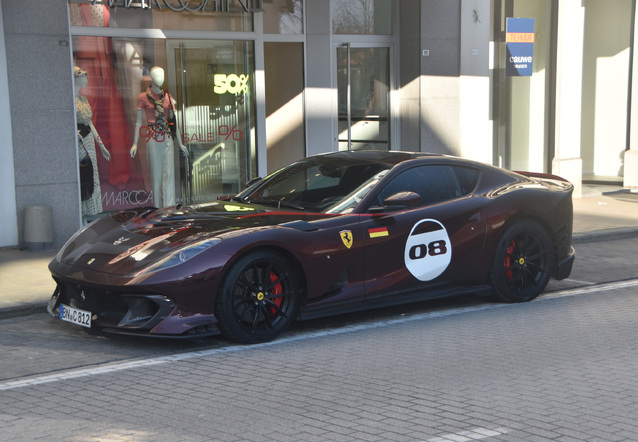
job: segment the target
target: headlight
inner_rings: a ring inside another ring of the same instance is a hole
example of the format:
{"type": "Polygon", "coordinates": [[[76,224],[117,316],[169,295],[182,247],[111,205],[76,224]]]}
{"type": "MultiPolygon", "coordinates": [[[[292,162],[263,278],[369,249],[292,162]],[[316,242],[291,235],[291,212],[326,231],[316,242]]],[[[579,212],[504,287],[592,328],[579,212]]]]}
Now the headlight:
{"type": "Polygon", "coordinates": [[[200,254],[209,248],[222,241],[221,238],[212,238],[195,243],[174,251],[164,258],[146,268],[142,273],[154,272],[167,269],[184,263],[189,260],[200,254]]]}
{"type": "MultiPolygon", "coordinates": [[[[78,244],[74,244],[74,243],[78,237],[88,230],[94,227],[95,224],[89,223],[78,230],[69,238],[61,248],[56,255],[55,260],[61,263],[66,255],[67,255],[78,247],[78,244]]],[[[80,244],[84,244],[89,241],[85,240],[80,244]]],[[[94,223],[99,221],[97,219],[94,223]]]]}

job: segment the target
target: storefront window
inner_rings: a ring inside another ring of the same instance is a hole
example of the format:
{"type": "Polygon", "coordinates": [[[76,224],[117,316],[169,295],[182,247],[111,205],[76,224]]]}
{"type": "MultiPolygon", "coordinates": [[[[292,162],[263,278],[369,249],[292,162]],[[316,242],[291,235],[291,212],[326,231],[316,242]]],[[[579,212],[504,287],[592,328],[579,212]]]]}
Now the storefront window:
{"type": "Polygon", "coordinates": [[[71,0],[69,5],[70,23],[74,26],[88,26],[93,27],[163,29],[214,31],[254,31],[252,10],[261,10],[259,2],[246,0],[242,1],[236,0],[195,2],[180,0],[147,0],[143,1],[117,0],[104,1],[84,0],[71,0]],[[107,7],[108,2],[111,6],[107,7]]]}
{"type": "Polygon", "coordinates": [[[264,33],[269,34],[303,34],[303,0],[272,0],[263,4],[263,21],[264,33]]]}
{"type": "Polygon", "coordinates": [[[179,104],[177,112],[178,122],[183,129],[182,136],[190,154],[189,170],[182,170],[182,193],[184,201],[198,203],[212,200],[221,195],[231,195],[239,192],[244,184],[256,175],[256,156],[254,140],[255,116],[254,89],[254,44],[250,41],[168,41],[168,65],[173,67],[174,75],[169,78],[169,88],[176,91],[179,104]]]}
{"type": "Polygon", "coordinates": [[[92,191],[82,202],[83,215],[88,218],[110,211],[140,206],[154,205],[159,207],[212,200],[221,195],[236,193],[255,172],[254,117],[254,50],[252,41],[216,41],[164,40],[76,36],[73,40],[79,158],[90,158],[94,170],[92,191]],[[174,114],[175,124],[170,123],[174,114]]]}
{"type": "Polygon", "coordinates": [[[388,35],[392,34],[392,0],[331,0],[332,26],[332,33],[337,34],[370,35],[388,35]]]}

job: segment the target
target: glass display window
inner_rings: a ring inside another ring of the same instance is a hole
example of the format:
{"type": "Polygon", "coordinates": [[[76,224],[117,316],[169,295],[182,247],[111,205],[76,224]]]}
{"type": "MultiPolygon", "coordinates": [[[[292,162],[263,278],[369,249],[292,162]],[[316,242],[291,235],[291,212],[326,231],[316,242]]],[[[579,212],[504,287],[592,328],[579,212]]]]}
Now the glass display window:
{"type": "Polygon", "coordinates": [[[269,34],[303,34],[304,30],[303,25],[303,0],[271,0],[263,2],[263,23],[264,33],[269,34]]]}
{"type": "Polygon", "coordinates": [[[254,81],[254,45],[253,41],[180,40],[120,38],[88,36],[74,36],[73,49],[79,158],[90,158],[93,171],[93,185],[89,196],[81,202],[85,219],[105,212],[141,206],[161,207],[214,200],[220,196],[239,192],[244,183],[254,175],[256,167],[254,81]]]}
{"type": "Polygon", "coordinates": [[[333,34],[374,35],[392,35],[392,0],[331,0],[332,30],[333,34]]]}
{"type": "Polygon", "coordinates": [[[256,149],[253,136],[255,128],[254,75],[254,43],[250,41],[168,41],[168,64],[174,68],[169,79],[169,86],[178,96],[177,121],[183,129],[182,138],[189,151],[190,163],[182,182],[182,195],[186,202],[198,203],[213,200],[220,196],[238,193],[246,182],[256,175],[256,149]]]}

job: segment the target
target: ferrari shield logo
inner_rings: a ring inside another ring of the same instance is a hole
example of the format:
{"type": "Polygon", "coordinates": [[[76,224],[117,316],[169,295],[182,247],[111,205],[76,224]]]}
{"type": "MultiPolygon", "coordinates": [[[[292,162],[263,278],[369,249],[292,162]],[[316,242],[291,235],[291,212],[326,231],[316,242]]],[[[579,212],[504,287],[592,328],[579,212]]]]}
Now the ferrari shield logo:
{"type": "Polygon", "coordinates": [[[346,230],[339,232],[341,238],[344,245],[349,249],[351,248],[353,243],[353,239],[352,232],[349,230],[346,230]]]}

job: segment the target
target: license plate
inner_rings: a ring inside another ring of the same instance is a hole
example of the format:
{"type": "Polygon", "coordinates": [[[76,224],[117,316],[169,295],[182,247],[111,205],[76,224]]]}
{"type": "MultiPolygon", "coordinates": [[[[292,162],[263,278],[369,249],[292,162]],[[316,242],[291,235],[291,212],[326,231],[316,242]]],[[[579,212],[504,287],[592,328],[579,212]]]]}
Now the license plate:
{"type": "Polygon", "coordinates": [[[59,314],[59,318],[64,321],[70,322],[74,324],[89,328],[91,327],[91,318],[92,316],[91,312],[86,311],[78,309],[62,304],[60,304],[59,314]]]}

